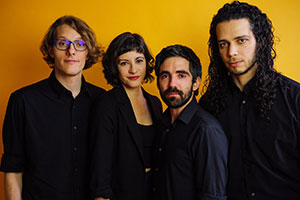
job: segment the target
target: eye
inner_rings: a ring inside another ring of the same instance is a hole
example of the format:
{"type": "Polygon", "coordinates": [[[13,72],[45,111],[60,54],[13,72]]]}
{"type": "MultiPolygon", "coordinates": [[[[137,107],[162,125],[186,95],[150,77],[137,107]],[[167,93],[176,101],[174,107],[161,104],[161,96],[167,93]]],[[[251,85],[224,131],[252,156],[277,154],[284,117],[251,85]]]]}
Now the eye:
{"type": "Polygon", "coordinates": [[[63,47],[68,46],[69,42],[70,41],[64,40],[58,40],[57,43],[60,47],[63,47]]]}
{"type": "Polygon", "coordinates": [[[144,61],[144,59],[140,59],[142,58],[138,59],[137,58],[136,63],[143,63],[144,61]]]}
{"type": "Polygon", "coordinates": [[[165,79],[169,77],[168,74],[161,74],[160,77],[160,79],[165,79]]]}
{"type": "Polygon", "coordinates": [[[123,61],[119,62],[119,64],[120,66],[124,66],[128,64],[128,62],[124,61],[123,61]]]}
{"type": "Polygon", "coordinates": [[[78,41],[74,41],[78,47],[82,47],[86,45],[84,41],[80,40],[76,40],[78,41]]]}
{"type": "Polygon", "coordinates": [[[220,42],[219,44],[219,48],[221,48],[221,49],[227,46],[227,43],[225,42],[220,42]]]}
{"type": "Polygon", "coordinates": [[[242,38],[237,41],[242,44],[247,42],[249,40],[245,38],[242,38]]]}
{"type": "Polygon", "coordinates": [[[184,74],[179,74],[178,77],[180,78],[184,78],[188,75],[184,74]]]}

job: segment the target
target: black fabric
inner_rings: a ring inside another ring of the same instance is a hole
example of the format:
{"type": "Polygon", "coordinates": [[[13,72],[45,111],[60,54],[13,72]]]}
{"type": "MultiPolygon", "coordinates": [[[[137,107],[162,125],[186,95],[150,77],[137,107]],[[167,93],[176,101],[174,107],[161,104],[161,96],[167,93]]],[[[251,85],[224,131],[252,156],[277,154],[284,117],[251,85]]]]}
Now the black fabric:
{"type": "MultiPolygon", "coordinates": [[[[142,200],[146,199],[146,181],[149,175],[145,171],[145,161],[143,149],[143,139],[129,99],[123,87],[115,87],[97,101],[93,109],[91,131],[93,138],[92,178],[91,185],[93,197],[104,197],[113,200],[142,200]]],[[[162,107],[159,99],[143,91],[145,97],[147,101],[153,120],[153,124],[155,128],[161,115],[162,107]]]]}
{"type": "Polygon", "coordinates": [[[253,95],[253,90],[255,83],[254,78],[247,84],[242,93],[231,80],[231,87],[228,93],[226,109],[220,114],[219,119],[229,140],[229,169],[228,198],[234,200],[244,200],[248,199],[267,200],[300,200],[300,156],[299,152],[300,146],[300,84],[293,81],[281,75],[282,79],[278,86],[275,103],[265,119],[260,118],[256,110],[256,102],[253,95]],[[288,85],[283,87],[279,85],[288,85]]]}
{"type": "Polygon", "coordinates": [[[152,171],[151,171],[153,163],[153,145],[156,134],[156,131],[153,125],[150,126],[138,124],[139,126],[140,132],[142,136],[144,161],[144,165],[146,169],[147,167],[149,171],[150,168],[150,171],[146,172],[146,176],[145,195],[145,199],[151,199],[152,183],[152,171]]]}
{"type": "Polygon", "coordinates": [[[152,166],[152,161],[153,155],[152,157],[153,151],[153,145],[156,133],[156,131],[153,125],[149,126],[139,124],[140,134],[141,132],[143,143],[143,147],[144,159],[145,167],[147,168],[151,168],[152,166]]]}
{"type": "Polygon", "coordinates": [[[184,109],[176,120],[171,125],[171,118],[168,108],[163,115],[163,119],[160,134],[155,145],[154,179],[154,186],[153,188],[155,200],[226,200],[227,166],[227,139],[220,125],[215,118],[201,108],[194,98],[189,105],[184,109]]]}
{"type": "Polygon", "coordinates": [[[89,199],[88,182],[89,155],[88,148],[88,117],[91,105],[94,99],[105,91],[86,82],[82,77],[82,85],[80,94],[74,99],[70,91],[64,88],[56,79],[53,71],[49,78],[29,86],[22,88],[11,94],[8,105],[3,127],[3,133],[4,153],[2,157],[1,167],[1,171],[6,172],[23,172],[23,188],[22,195],[24,200],[58,200],[75,199],[85,200],[89,199]]]}

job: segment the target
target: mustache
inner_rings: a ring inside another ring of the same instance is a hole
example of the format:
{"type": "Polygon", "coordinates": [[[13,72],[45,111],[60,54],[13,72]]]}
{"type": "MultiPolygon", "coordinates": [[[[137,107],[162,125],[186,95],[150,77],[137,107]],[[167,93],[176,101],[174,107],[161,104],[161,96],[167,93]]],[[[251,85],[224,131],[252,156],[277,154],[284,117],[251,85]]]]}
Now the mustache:
{"type": "Polygon", "coordinates": [[[181,97],[183,94],[183,92],[179,90],[175,87],[176,88],[168,88],[165,92],[164,90],[163,94],[166,95],[171,92],[175,92],[179,94],[181,97]]]}
{"type": "Polygon", "coordinates": [[[231,58],[227,61],[230,63],[234,62],[238,62],[242,60],[238,58],[231,58]]]}

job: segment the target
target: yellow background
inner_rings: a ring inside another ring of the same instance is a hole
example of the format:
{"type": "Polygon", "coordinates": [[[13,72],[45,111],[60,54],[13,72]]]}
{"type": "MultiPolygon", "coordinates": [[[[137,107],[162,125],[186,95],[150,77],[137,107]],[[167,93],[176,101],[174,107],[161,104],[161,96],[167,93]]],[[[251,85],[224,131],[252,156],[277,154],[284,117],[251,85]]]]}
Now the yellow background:
{"type": "MultiPolygon", "coordinates": [[[[1,130],[9,96],[11,92],[26,85],[36,82],[49,76],[51,70],[42,59],[39,50],[40,43],[48,27],[59,17],[63,15],[74,15],[86,21],[96,33],[99,42],[106,47],[115,36],[125,31],[136,32],[142,35],[155,56],[165,46],[178,43],[191,47],[199,56],[203,66],[203,74],[207,75],[208,57],[208,50],[207,46],[209,27],[212,17],[223,4],[231,1],[217,0],[210,1],[198,0],[126,0],[122,1],[114,0],[87,0],[83,1],[75,0],[53,0],[49,1],[33,0],[1,0],[0,5],[0,98],[0,126],[1,130]]],[[[278,55],[274,67],[283,74],[300,82],[300,61],[299,57],[300,39],[300,0],[249,0],[248,2],[257,6],[270,17],[273,23],[277,40],[276,48],[278,55]]],[[[95,84],[106,89],[112,88],[107,85],[102,73],[102,67],[99,63],[84,72],[86,79],[95,84]]],[[[145,85],[146,90],[153,94],[160,96],[155,84],[155,83],[145,85]]],[[[0,173],[0,200],[4,199],[3,190],[3,173],[0,173]]],[[[2,154],[3,149],[1,140],[0,154],[2,154]]]]}

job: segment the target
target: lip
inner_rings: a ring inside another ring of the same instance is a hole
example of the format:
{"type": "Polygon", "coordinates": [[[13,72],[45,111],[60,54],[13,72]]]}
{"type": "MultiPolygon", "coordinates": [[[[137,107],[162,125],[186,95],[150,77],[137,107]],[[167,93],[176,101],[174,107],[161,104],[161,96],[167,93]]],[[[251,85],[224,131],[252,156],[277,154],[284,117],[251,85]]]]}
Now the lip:
{"type": "Polygon", "coordinates": [[[132,76],[127,78],[130,80],[135,80],[139,79],[140,76],[132,76]]]}
{"type": "Polygon", "coordinates": [[[71,60],[64,60],[64,62],[69,63],[77,63],[79,61],[77,60],[69,59],[71,60]]]}
{"type": "Polygon", "coordinates": [[[233,67],[239,66],[238,65],[242,62],[240,61],[237,61],[233,62],[229,62],[229,65],[233,67]]]}
{"type": "Polygon", "coordinates": [[[179,93],[175,92],[169,92],[168,94],[167,92],[167,97],[175,97],[179,96],[179,93]]]}

